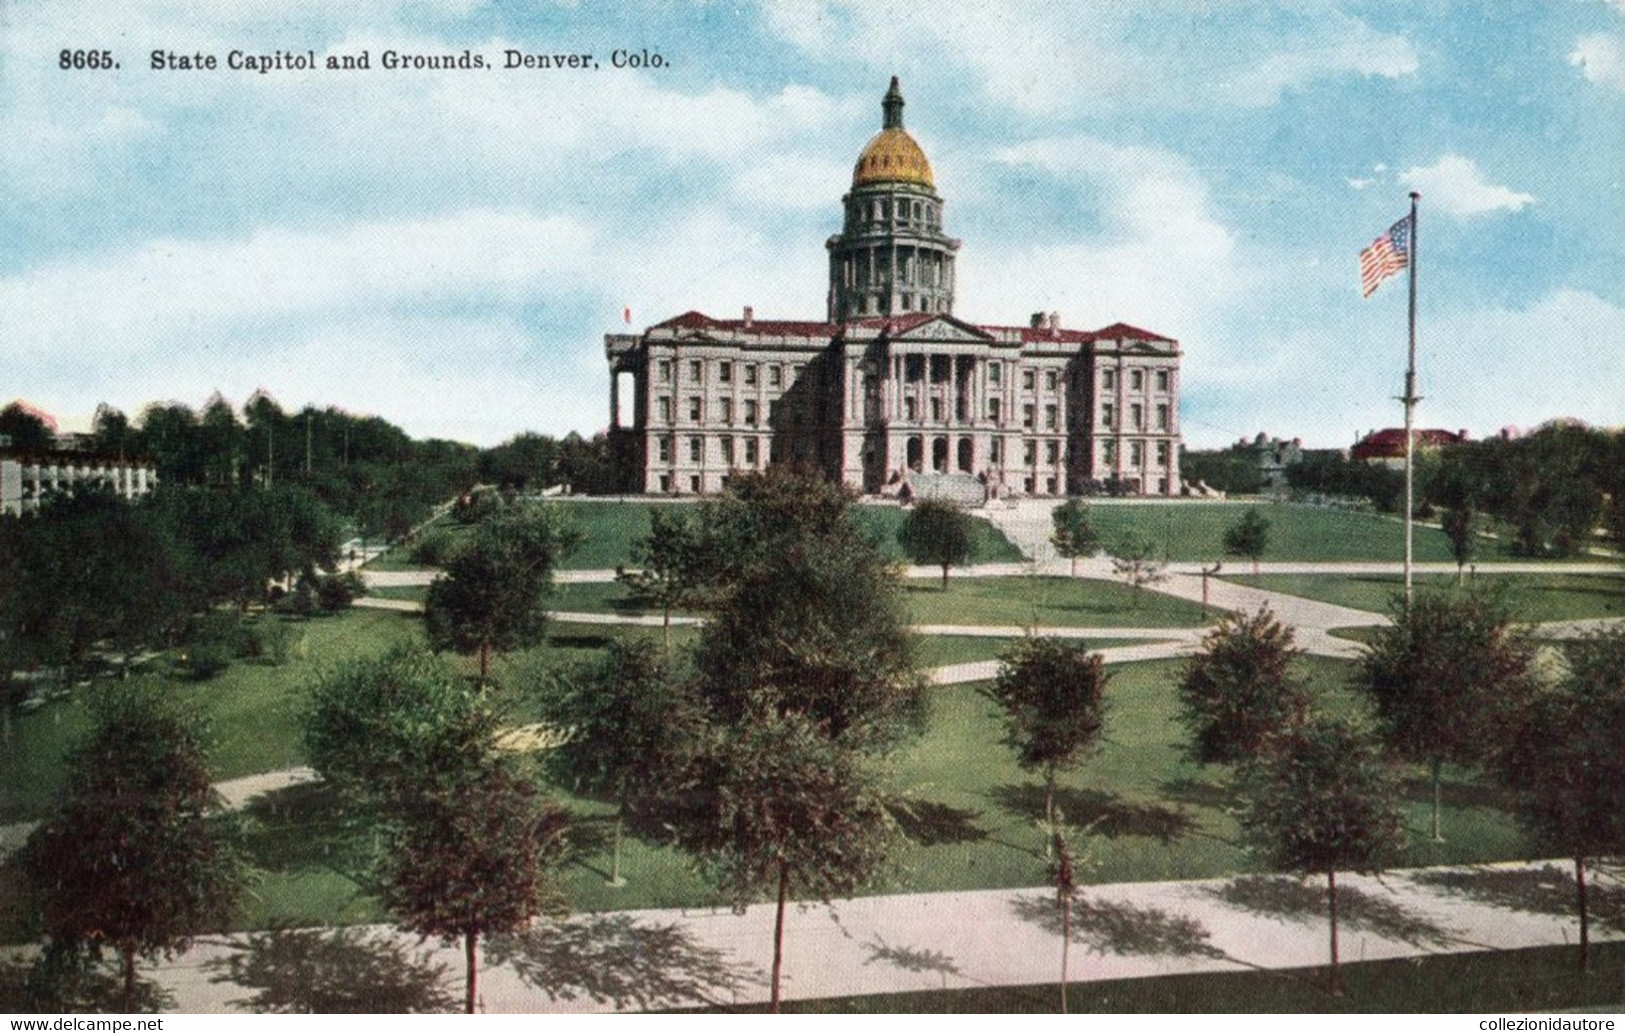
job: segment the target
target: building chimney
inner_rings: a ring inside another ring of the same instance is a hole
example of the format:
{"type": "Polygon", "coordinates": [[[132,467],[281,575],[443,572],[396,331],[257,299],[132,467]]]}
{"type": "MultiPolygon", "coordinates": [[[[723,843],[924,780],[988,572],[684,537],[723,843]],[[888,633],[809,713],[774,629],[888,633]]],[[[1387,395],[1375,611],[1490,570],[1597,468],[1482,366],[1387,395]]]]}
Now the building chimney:
{"type": "Polygon", "coordinates": [[[1030,323],[1031,329],[1041,329],[1045,324],[1045,314],[1042,312],[1036,312],[1031,315],[1030,323]]]}
{"type": "Polygon", "coordinates": [[[753,307],[748,305],[743,307],[743,327],[747,329],[751,328],[753,324],[753,307]]]}

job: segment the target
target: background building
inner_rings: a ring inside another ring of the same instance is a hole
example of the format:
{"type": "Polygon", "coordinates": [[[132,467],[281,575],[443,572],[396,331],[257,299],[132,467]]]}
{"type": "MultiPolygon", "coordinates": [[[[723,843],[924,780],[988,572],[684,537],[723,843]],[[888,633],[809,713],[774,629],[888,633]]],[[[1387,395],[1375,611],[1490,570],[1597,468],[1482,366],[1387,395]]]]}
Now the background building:
{"type": "Polygon", "coordinates": [[[914,471],[973,478],[994,496],[1078,494],[1107,489],[1164,496],[1179,493],[1179,345],[1169,338],[1119,322],[1094,331],[1064,328],[1057,313],[1033,315],[1025,326],[974,325],[953,316],[957,240],[944,233],[943,206],[926,155],[903,127],[903,97],[894,78],[883,102],[883,127],[859,155],[843,206],[842,231],[828,239],[829,269],[826,315],[821,321],[757,320],[748,306],[738,319],[719,319],[692,311],[651,326],[641,334],[605,336],[611,375],[611,430],[625,490],[664,493],[720,492],[731,474],[783,461],[809,465],[870,494],[898,488],[914,471]],[[630,427],[620,422],[622,381],[630,381],[630,427]]]}

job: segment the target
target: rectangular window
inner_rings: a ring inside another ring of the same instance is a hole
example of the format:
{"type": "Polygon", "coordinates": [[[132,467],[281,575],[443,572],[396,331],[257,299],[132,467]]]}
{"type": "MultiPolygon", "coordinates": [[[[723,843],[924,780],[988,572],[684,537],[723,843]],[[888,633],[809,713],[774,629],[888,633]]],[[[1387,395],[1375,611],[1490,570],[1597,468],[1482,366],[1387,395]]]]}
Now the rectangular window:
{"type": "Polygon", "coordinates": [[[1101,406],[1101,424],[1103,427],[1110,428],[1114,426],[1115,418],[1115,406],[1110,403],[1106,403],[1101,406]]]}
{"type": "Polygon", "coordinates": [[[1056,371],[1048,371],[1045,377],[1045,389],[1052,392],[1057,389],[1058,377],[1056,371]]]}
{"type": "Polygon", "coordinates": [[[753,437],[745,438],[744,448],[745,461],[746,465],[754,468],[757,464],[759,459],[759,449],[758,440],[753,437]]]}
{"type": "Polygon", "coordinates": [[[1115,467],[1117,458],[1116,442],[1108,440],[1102,443],[1102,462],[1105,467],[1115,467]]]}
{"type": "Polygon", "coordinates": [[[759,413],[758,402],[755,400],[746,400],[744,404],[744,422],[749,426],[757,426],[759,413]]]}
{"type": "Polygon", "coordinates": [[[695,494],[699,494],[701,491],[701,479],[698,475],[690,476],[690,491],[695,494]]]}
{"type": "Polygon", "coordinates": [[[991,461],[996,465],[1002,465],[1004,458],[1004,439],[1000,437],[994,437],[991,442],[991,461]]]}
{"type": "Polygon", "coordinates": [[[930,399],[931,407],[931,418],[933,422],[942,422],[943,418],[943,412],[942,399],[938,397],[934,397],[930,399]]]}
{"type": "Polygon", "coordinates": [[[696,422],[702,420],[703,410],[703,403],[700,397],[695,396],[689,399],[689,419],[696,422]]]}
{"type": "Polygon", "coordinates": [[[1156,453],[1158,467],[1166,469],[1170,464],[1171,449],[1169,442],[1164,441],[1157,443],[1156,453]]]}
{"type": "Polygon", "coordinates": [[[1031,466],[1036,465],[1036,442],[1029,440],[1025,442],[1024,453],[1024,460],[1026,465],[1031,466]]]}
{"type": "Polygon", "coordinates": [[[1168,392],[1170,384],[1170,378],[1168,370],[1157,371],[1156,378],[1156,389],[1160,392],[1168,392]]]}
{"type": "Polygon", "coordinates": [[[1143,443],[1136,441],[1130,443],[1130,460],[1129,465],[1133,468],[1138,469],[1143,465],[1144,455],[1144,448],[1143,443]]]}
{"type": "Polygon", "coordinates": [[[769,386],[774,387],[780,387],[782,383],[782,368],[776,364],[769,367],[769,386]]]}
{"type": "Polygon", "coordinates": [[[672,415],[672,399],[667,396],[663,396],[658,399],[658,419],[662,422],[670,422],[672,415]]]}
{"type": "Polygon", "coordinates": [[[659,381],[663,383],[671,381],[671,364],[670,360],[661,359],[657,363],[657,376],[659,381]]]}
{"type": "Polygon", "coordinates": [[[1144,429],[1144,410],[1142,404],[1133,404],[1131,407],[1131,425],[1133,429],[1138,430],[1144,429]]]}
{"type": "Polygon", "coordinates": [[[725,435],[719,438],[720,447],[723,463],[731,468],[734,464],[734,439],[730,436],[725,435]]]}
{"type": "Polygon", "coordinates": [[[720,418],[725,423],[732,423],[733,419],[733,400],[730,398],[722,398],[720,401],[720,418]]]}
{"type": "Polygon", "coordinates": [[[724,384],[731,383],[732,379],[732,363],[729,361],[721,361],[718,365],[718,376],[719,382],[724,384]]]}
{"type": "Polygon", "coordinates": [[[1054,430],[1058,428],[1058,409],[1056,405],[1046,405],[1045,410],[1045,425],[1047,429],[1054,430]]]}
{"type": "Polygon", "coordinates": [[[662,493],[669,493],[671,489],[671,478],[670,474],[661,474],[659,477],[659,491],[662,493]]]}
{"type": "Polygon", "coordinates": [[[1001,401],[997,398],[989,398],[988,402],[987,415],[989,420],[996,423],[1000,420],[1001,408],[1001,401]]]}
{"type": "Polygon", "coordinates": [[[1030,391],[1034,389],[1035,379],[1034,371],[1028,370],[1023,372],[1022,385],[1023,389],[1030,391]]]}
{"type": "Polygon", "coordinates": [[[1157,428],[1161,430],[1167,430],[1169,427],[1169,405],[1160,403],[1157,407],[1157,428]]]}
{"type": "Polygon", "coordinates": [[[1047,441],[1045,451],[1047,464],[1053,467],[1059,462],[1059,443],[1055,441],[1047,441]]]}
{"type": "Polygon", "coordinates": [[[1105,390],[1112,390],[1115,385],[1115,374],[1113,370],[1109,369],[1101,370],[1101,387],[1105,390]]]}
{"type": "Polygon", "coordinates": [[[669,437],[662,437],[658,439],[658,458],[661,463],[671,463],[673,450],[673,440],[669,437]]]}
{"type": "Polygon", "coordinates": [[[918,416],[917,407],[917,400],[913,397],[907,397],[905,400],[905,419],[911,422],[916,421],[918,416]]]}
{"type": "Polygon", "coordinates": [[[700,360],[691,360],[689,364],[689,375],[691,380],[699,383],[702,379],[702,364],[700,360]]]}
{"type": "Polygon", "coordinates": [[[1139,370],[1133,370],[1130,375],[1130,389],[1134,391],[1138,391],[1143,389],[1143,372],[1139,370]]]}
{"type": "Polygon", "coordinates": [[[988,367],[988,376],[989,384],[993,386],[999,386],[1002,381],[1002,363],[998,362],[991,362],[988,367]]]}
{"type": "Polygon", "coordinates": [[[704,438],[697,436],[689,438],[689,444],[690,458],[691,462],[699,463],[703,461],[704,447],[704,438]]]}
{"type": "Polygon", "coordinates": [[[758,369],[757,364],[746,364],[744,368],[744,381],[747,386],[755,386],[758,381],[758,369]]]}
{"type": "Polygon", "coordinates": [[[1031,428],[1034,426],[1034,420],[1035,406],[1028,404],[1023,406],[1023,428],[1031,428]]]}

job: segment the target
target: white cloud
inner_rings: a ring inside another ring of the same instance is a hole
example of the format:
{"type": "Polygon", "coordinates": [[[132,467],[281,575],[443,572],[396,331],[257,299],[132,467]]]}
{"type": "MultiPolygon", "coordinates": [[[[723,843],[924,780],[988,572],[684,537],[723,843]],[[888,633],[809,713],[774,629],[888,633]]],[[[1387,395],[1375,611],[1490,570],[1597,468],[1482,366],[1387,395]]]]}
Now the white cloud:
{"type": "Polygon", "coordinates": [[[1358,75],[1396,78],[1414,73],[1419,65],[1415,51],[1404,38],[1376,31],[1362,21],[1337,13],[1282,16],[1296,27],[1276,34],[1274,26],[1232,26],[1220,10],[1170,20],[1156,36],[1147,35],[1139,9],[1110,0],[1091,0],[1060,5],[1038,0],[969,4],[950,10],[924,0],[878,4],[867,0],[765,0],[764,9],[767,28],[814,56],[854,55],[873,67],[924,76],[939,76],[943,65],[968,68],[992,101],[1020,111],[1042,113],[1080,106],[1159,104],[1184,107],[1203,97],[1246,108],[1272,105],[1284,91],[1338,75],[1358,75]]]}
{"type": "MultiPolygon", "coordinates": [[[[1625,93],[1625,41],[1617,34],[1597,33],[1579,37],[1569,57],[1570,64],[1580,68],[1582,74],[1589,82],[1625,93]]],[[[1621,0],[1620,6],[1625,9],[1625,0],[1621,0]]]]}
{"type": "Polygon", "coordinates": [[[1515,191],[1507,187],[1489,183],[1471,159],[1455,154],[1446,154],[1429,167],[1414,166],[1400,173],[1398,181],[1419,191],[1426,202],[1435,203],[1446,213],[1458,217],[1465,217],[1497,211],[1518,211],[1537,200],[1532,195],[1515,191]]]}
{"type": "Polygon", "coordinates": [[[975,318],[1011,319],[1038,308],[1060,309],[1068,325],[1093,327],[1121,319],[1177,338],[1207,326],[1212,309],[1224,305],[1238,284],[1234,236],[1212,211],[1206,184],[1181,156],[1157,148],[1115,145],[1089,136],[1036,140],[996,152],[996,162],[1039,172],[1076,193],[1099,192],[1102,226],[1059,243],[1023,247],[1020,241],[979,241],[977,249],[962,256],[960,282],[965,285],[955,305],[975,318]]]}

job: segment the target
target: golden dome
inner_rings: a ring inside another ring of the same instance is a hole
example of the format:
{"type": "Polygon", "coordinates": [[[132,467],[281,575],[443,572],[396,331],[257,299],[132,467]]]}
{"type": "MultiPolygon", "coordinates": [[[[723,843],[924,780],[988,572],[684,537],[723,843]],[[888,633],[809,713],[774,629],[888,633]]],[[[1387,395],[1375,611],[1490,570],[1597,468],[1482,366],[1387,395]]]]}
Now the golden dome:
{"type": "Polygon", "coordinates": [[[885,128],[870,140],[860,155],[854,168],[852,183],[853,187],[882,182],[900,182],[913,183],[934,189],[934,180],[930,165],[923,151],[915,140],[903,128],[885,128]]]}

